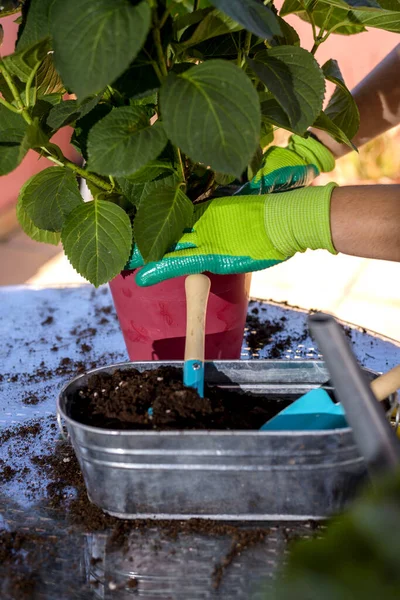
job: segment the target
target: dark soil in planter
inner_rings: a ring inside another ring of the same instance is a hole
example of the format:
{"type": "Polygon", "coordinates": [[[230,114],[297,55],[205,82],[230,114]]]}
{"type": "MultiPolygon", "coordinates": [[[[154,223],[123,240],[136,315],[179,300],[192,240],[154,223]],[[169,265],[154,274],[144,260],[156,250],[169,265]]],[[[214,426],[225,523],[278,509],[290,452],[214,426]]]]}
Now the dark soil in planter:
{"type": "Polygon", "coordinates": [[[289,404],[294,398],[273,396],[273,401],[262,395],[251,394],[236,390],[205,386],[205,398],[200,398],[196,391],[183,385],[181,369],[162,367],[141,373],[135,369],[129,370],[118,370],[111,375],[103,373],[94,375],[90,378],[87,387],[81,389],[71,402],[70,416],[78,422],[97,427],[122,430],[144,429],[149,430],[183,429],[218,430],[257,430],[268,420],[289,404]]]}

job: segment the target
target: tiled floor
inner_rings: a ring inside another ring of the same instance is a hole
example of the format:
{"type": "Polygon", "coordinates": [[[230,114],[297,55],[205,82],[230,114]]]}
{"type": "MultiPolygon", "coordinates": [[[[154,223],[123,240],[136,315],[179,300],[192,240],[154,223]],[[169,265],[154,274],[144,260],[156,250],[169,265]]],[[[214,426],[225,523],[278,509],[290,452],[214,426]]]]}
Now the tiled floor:
{"type": "MultiPolygon", "coordinates": [[[[279,301],[286,301],[290,304],[301,307],[318,309],[330,312],[342,319],[362,326],[400,341],[400,264],[382,261],[376,261],[340,255],[335,257],[323,251],[309,251],[302,255],[298,255],[286,262],[267,270],[253,275],[251,293],[254,297],[279,301]]],[[[48,286],[85,283],[83,279],[76,273],[62,253],[61,249],[37,243],[28,239],[22,232],[17,232],[6,241],[0,242],[0,285],[11,285],[23,283],[48,286]]]]}

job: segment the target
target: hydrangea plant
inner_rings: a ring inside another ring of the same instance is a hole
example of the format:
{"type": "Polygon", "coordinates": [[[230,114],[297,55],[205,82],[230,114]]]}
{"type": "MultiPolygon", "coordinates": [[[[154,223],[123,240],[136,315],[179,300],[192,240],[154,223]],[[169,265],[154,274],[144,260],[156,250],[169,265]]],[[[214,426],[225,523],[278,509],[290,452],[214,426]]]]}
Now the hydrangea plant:
{"type": "Polygon", "coordinates": [[[54,163],[24,183],[18,199],[17,212],[22,229],[33,239],[53,244],[62,243],[67,257],[77,271],[96,286],[109,281],[123,269],[136,243],[146,263],[160,258],[192,221],[193,203],[211,196],[219,185],[245,182],[257,171],[263,160],[263,151],[273,140],[276,127],[304,136],[310,126],[324,130],[338,141],[349,145],[360,124],[357,108],[334,58],[321,65],[315,57],[319,46],[332,34],[353,35],[370,26],[400,33],[400,0],[285,0],[279,12],[270,0],[5,0],[1,2],[0,17],[21,11],[16,51],[0,60],[0,175],[6,175],[18,166],[30,148],[54,163]],[[81,166],[69,161],[51,138],[65,124],[73,127],[72,143],[82,156],[81,166]],[[293,13],[309,23],[315,40],[311,52],[302,48],[296,31],[284,18],[293,13]],[[85,203],[80,192],[79,181],[84,178],[94,199],[85,203]],[[335,91],[323,111],[326,79],[336,84],[335,91]]]}

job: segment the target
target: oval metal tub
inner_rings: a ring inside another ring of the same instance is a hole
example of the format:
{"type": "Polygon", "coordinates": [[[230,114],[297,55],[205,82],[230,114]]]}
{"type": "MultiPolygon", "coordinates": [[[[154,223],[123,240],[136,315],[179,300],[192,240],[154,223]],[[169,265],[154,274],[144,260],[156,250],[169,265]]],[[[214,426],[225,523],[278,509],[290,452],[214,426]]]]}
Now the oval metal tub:
{"type": "MultiPolygon", "coordinates": [[[[58,399],[58,414],[64,421],[82,470],[90,500],[110,514],[125,519],[149,518],[166,519],[210,518],[224,520],[256,521],[321,519],[342,510],[354,496],[367,475],[365,465],[356,448],[350,428],[310,432],[210,431],[121,431],[89,427],[71,419],[69,412],[71,399],[93,374],[135,367],[141,371],[162,366],[183,367],[181,362],[124,363],[94,370],[79,376],[64,386],[58,399]]],[[[327,381],[329,376],[322,361],[284,361],[258,360],[254,361],[217,361],[206,364],[206,380],[209,384],[237,388],[269,396],[287,394],[295,398],[327,381]]]]}

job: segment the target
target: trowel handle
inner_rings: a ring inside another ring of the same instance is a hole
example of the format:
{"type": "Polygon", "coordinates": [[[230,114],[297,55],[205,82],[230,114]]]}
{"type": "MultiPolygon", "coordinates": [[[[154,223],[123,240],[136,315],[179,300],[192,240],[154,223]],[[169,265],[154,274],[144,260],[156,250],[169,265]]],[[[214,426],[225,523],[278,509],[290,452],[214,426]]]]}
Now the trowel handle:
{"type": "Polygon", "coordinates": [[[190,275],[186,278],[185,283],[187,314],[186,336],[185,355],[184,357],[185,361],[190,360],[194,360],[204,362],[205,336],[205,326],[207,305],[211,282],[207,276],[202,274],[190,275]]]}
{"type": "Polygon", "coordinates": [[[370,385],[375,396],[379,401],[383,400],[390,396],[393,393],[400,388],[400,365],[397,366],[391,369],[391,370],[372,381],[370,385]]]}

